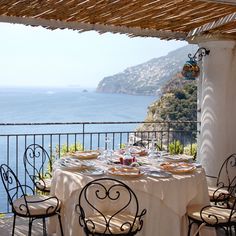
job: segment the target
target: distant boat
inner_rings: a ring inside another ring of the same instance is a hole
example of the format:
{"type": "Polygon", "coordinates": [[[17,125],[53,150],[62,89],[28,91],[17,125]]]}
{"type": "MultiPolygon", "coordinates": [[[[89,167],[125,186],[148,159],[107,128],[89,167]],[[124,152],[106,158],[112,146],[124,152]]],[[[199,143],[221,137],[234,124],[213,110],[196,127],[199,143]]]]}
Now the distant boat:
{"type": "Polygon", "coordinates": [[[89,91],[85,89],[81,92],[87,92],[89,91]]]}

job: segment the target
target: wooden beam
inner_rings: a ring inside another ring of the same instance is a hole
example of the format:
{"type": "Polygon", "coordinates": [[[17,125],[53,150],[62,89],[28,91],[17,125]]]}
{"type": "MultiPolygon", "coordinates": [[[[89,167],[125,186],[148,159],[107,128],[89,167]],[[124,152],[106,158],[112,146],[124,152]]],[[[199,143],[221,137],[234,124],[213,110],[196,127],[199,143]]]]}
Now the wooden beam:
{"type": "Polygon", "coordinates": [[[41,26],[50,29],[63,29],[67,28],[68,29],[77,30],[81,32],[93,30],[97,31],[100,33],[104,33],[109,32],[126,34],[132,37],[138,36],[147,37],[156,37],[164,39],[174,39],[185,40],[187,33],[183,32],[177,32],[160,30],[150,29],[144,29],[137,27],[116,26],[112,25],[98,24],[94,24],[75,22],[76,21],[70,22],[55,20],[48,20],[40,18],[20,17],[6,16],[2,15],[0,18],[0,22],[12,23],[28,25],[33,26],[41,26]]]}
{"type": "Polygon", "coordinates": [[[194,29],[189,32],[187,37],[190,37],[201,34],[207,31],[209,31],[215,29],[219,27],[221,27],[229,23],[236,22],[236,12],[221,18],[215,21],[207,23],[199,27],[194,29]]]}
{"type": "Polygon", "coordinates": [[[229,5],[236,6],[236,1],[234,0],[200,0],[198,1],[207,2],[214,3],[225,4],[229,5]]]}

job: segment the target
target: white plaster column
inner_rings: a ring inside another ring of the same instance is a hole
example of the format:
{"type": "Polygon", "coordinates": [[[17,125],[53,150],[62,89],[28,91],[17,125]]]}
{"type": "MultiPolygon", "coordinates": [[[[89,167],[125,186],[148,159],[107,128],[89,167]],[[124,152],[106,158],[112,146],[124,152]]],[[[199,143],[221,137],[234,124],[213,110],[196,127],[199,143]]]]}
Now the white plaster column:
{"type": "Polygon", "coordinates": [[[201,96],[200,100],[201,102],[200,106],[201,110],[201,126],[200,130],[201,132],[198,141],[198,158],[205,169],[208,175],[217,176],[221,165],[226,158],[231,154],[236,152],[236,51],[235,49],[236,41],[207,41],[209,42],[200,43],[198,47],[204,47],[210,50],[210,55],[204,57],[202,63],[202,71],[199,86],[201,96]]]}

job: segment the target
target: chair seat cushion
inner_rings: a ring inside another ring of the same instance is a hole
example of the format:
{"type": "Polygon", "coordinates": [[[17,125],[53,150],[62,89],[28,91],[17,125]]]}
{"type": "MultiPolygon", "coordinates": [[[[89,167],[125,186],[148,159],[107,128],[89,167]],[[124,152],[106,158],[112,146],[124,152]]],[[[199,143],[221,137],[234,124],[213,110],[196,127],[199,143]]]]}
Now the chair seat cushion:
{"type": "MultiPolygon", "coordinates": [[[[218,219],[218,223],[222,224],[225,223],[229,222],[229,219],[232,209],[222,208],[212,206],[208,208],[207,208],[202,212],[202,216],[203,218],[208,224],[213,225],[217,223],[217,222],[216,218],[218,219]],[[211,217],[209,217],[209,215],[213,215],[213,216],[211,217]]],[[[200,212],[202,208],[203,207],[198,205],[194,205],[189,207],[188,208],[187,213],[189,217],[198,221],[202,221],[200,214],[200,212]]],[[[236,222],[236,215],[234,214],[231,219],[230,221],[232,222],[236,222]]]]}
{"type": "Polygon", "coordinates": [[[44,179],[42,180],[38,180],[36,183],[37,188],[42,191],[45,191],[50,192],[51,184],[52,179],[44,179]]]}
{"type": "Polygon", "coordinates": [[[208,192],[210,199],[210,201],[223,201],[227,199],[229,195],[229,194],[228,190],[224,189],[219,189],[219,187],[208,187],[208,192]]]}
{"type": "Polygon", "coordinates": [[[59,210],[61,206],[61,202],[55,197],[47,196],[35,195],[31,195],[33,196],[26,196],[26,200],[28,205],[29,211],[28,213],[25,202],[24,197],[23,197],[16,199],[13,203],[13,207],[17,214],[24,215],[36,216],[52,214],[59,210]]]}
{"type": "Polygon", "coordinates": [[[135,218],[133,215],[122,213],[124,214],[119,213],[119,214],[111,218],[111,217],[114,213],[113,211],[113,214],[108,212],[104,213],[103,213],[107,221],[110,220],[109,225],[109,229],[107,228],[106,230],[106,222],[103,216],[99,215],[94,215],[87,218],[86,220],[91,220],[94,224],[94,229],[92,223],[88,221],[87,224],[89,231],[94,233],[109,234],[109,230],[114,234],[124,234],[130,231],[130,225],[134,224],[133,228],[132,228],[131,232],[135,232],[140,226],[138,219],[139,218],[135,218]],[[121,230],[121,228],[122,224],[123,226],[121,230]],[[126,224],[123,223],[127,222],[126,223],[126,224]]]}

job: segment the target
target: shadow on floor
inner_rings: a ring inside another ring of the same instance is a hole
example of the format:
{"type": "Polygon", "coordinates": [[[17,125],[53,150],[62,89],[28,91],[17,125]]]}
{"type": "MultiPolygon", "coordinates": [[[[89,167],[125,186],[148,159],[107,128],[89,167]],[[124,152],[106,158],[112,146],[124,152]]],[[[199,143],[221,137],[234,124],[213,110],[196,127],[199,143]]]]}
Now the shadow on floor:
{"type": "MultiPolygon", "coordinates": [[[[13,217],[8,217],[4,218],[0,218],[0,236],[10,236],[12,231],[13,217]]],[[[16,221],[15,236],[26,236],[28,233],[28,219],[25,218],[17,217],[16,221]]],[[[35,236],[41,236],[43,235],[42,230],[42,220],[35,220],[33,224],[32,235],[35,236]]],[[[225,236],[225,234],[223,230],[218,230],[217,232],[217,236],[225,236]]],[[[48,236],[55,236],[55,234],[52,235],[48,234],[48,236]]]]}
{"type": "MultiPolygon", "coordinates": [[[[10,236],[12,231],[13,217],[8,217],[4,218],[0,218],[0,236],[10,236]]],[[[26,236],[28,233],[28,219],[19,217],[16,218],[15,236],[26,236]]],[[[35,220],[33,224],[32,233],[33,236],[41,236],[43,235],[42,230],[42,220],[38,219],[40,220],[35,220]]],[[[54,235],[50,235],[48,236],[52,236],[54,235]]]]}

